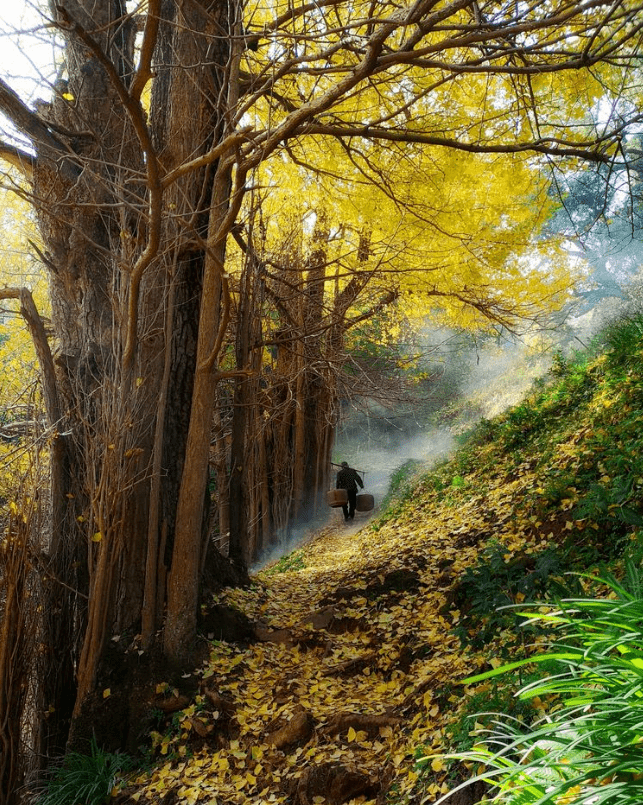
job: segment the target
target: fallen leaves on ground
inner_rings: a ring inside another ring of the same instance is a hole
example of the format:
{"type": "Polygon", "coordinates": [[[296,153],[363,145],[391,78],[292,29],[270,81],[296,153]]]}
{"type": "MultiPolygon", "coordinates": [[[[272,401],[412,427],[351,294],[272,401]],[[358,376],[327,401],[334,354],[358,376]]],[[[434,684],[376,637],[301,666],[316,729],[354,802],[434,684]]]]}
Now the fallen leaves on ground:
{"type": "MultiPolygon", "coordinates": [[[[431,803],[453,785],[452,770],[439,756],[449,750],[449,732],[466,700],[477,691],[459,684],[463,678],[498,665],[505,634],[497,634],[479,651],[463,647],[455,631],[463,620],[453,592],[468,568],[474,567],[490,543],[501,547],[502,562],[523,561],[561,540],[598,528],[591,518],[570,517],[580,493],[572,481],[579,469],[600,472],[599,483],[608,484],[611,475],[600,465],[616,411],[635,422],[621,395],[637,393],[624,384],[602,389],[562,417],[551,400],[544,400],[541,416],[551,430],[531,428],[520,451],[514,445],[521,433],[514,422],[509,449],[501,455],[493,443],[479,445],[469,468],[444,466],[440,484],[425,479],[401,504],[355,530],[340,526],[339,516],[299,550],[286,573],[269,568],[255,575],[251,588],[226,590],[215,603],[240,610],[254,625],[255,640],[246,645],[212,641],[209,660],[198,672],[203,681],[201,695],[178,715],[175,729],[156,736],[158,766],[130,783],[128,794],[132,801],[203,804],[280,803],[314,805],[325,803],[431,803]],[[557,500],[550,504],[559,478],[563,480],[557,500]],[[422,755],[432,758],[422,769],[417,761],[422,755]]],[[[523,650],[538,651],[545,638],[536,637],[523,650]]],[[[525,595],[518,592],[513,603],[522,603],[525,595]]]]}
{"type": "MultiPolygon", "coordinates": [[[[484,497],[464,494],[457,508],[430,494],[417,509],[409,508],[406,517],[373,530],[366,524],[354,534],[337,524],[326,527],[301,552],[304,570],[258,574],[251,588],[228,590],[219,601],[242,611],[258,625],[262,639],[246,647],[216,642],[201,674],[231,706],[232,718],[221,747],[207,741],[194,751],[186,749],[195,726],[191,712],[184,720],[184,728],[163,748],[173,759],[137,780],[136,802],[155,802],[171,788],[184,803],[273,803],[297,801],[297,783],[308,769],[335,762],[357,770],[372,782],[369,793],[347,801],[375,804],[382,782],[393,783],[399,801],[416,792],[420,775],[416,757],[425,753],[438,754],[449,749],[445,732],[467,690],[457,688],[458,681],[485,666],[489,657],[463,649],[451,628],[460,615],[456,608],[443,613],[451,583],[472,563],[491,537],[507,545],[507,555],[547,544],[530,519],[514,512],[513,500],[538,482],[526,469],[518,479],[489,488],[484,497]],[[292,743],[288,739],[288,727],[292,722],[292,743]],[[444,698],[446,687],[456,690],[444,698]]],[[[446,765],[435,760],[420,789],[429,802],[449,789],[446,765]]]]}

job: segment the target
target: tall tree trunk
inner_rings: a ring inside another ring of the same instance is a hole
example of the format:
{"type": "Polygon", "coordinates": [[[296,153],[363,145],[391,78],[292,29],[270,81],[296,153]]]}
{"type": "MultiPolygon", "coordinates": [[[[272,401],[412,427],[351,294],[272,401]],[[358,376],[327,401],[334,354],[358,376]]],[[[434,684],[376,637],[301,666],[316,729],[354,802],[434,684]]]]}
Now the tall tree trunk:
{"type": "MultiPolygon", "coordinates": [[[[146,646],[155,634],[166,597],[165,578],[171,564],[177,516],[184,522],[189,499],[178,514],[193,391],[198,326],[215,167],[205,163],[162,189],[159,178],[209,150],[222,134],[221,96],[229,48],[219,31],[227,29],[227,9],[213,4],[183,4],[162,0],[149,14],[160,27],[156,47],[158,65],[149,129],[135,97],[128,95],[133,74],[134,23],[121,0],[110,0],[99,7],[89,0],[64,0],[55,10],[65,34],[69,100],[56,95],[50,115],[65,132],[88,130],[62,158],[55,152],[49,160],[43,146],[34,174],[35,197],[50,199],[38,212],[51,271],[53,319],[59,342],[58,376],[66,418],[66,485],[55,494],[64,501],[67,528],[56,536],[52,551],[64,601],[55,609],[64,616],[52,624],[51,642],[67,653],[66,668],[77,668],[76,716],[80,718],[84,700],[96,683],[104,648],[113,632],[141,630],[141,615],[146,646]],[[81,602],[90,601],[86,616],[81,602]]],[[[202,494],[189,518],[197,520],[204,515],[202,494]]],[[[52,709],[58,710],[64,693],[52,691],[52,709]]],[[[201,429],[202,445],[209,442],[209,424],[201,429]]]]}
{"type": "Polygon", "coordinates": [[[235,362],[239,377],[235,379],[233,401],[230,458],[229,504],[230,508],[230,533],[229,552],[232,557],[241,558],[245,563],[250,521],[248,508],[251,491],[250,482],[251,473],[248,458],[248,438],[249,424],[252,418],[252,384],[248,372],[250,367],[251,337],[254,310],[252,300],[251,272],[247,264],[241,279],[236,325],[235,362]]]}
{"type": "MultiPolygon", "coordinates": [[[[30,489],[20,501],[26,508],[10,514],[7,526],[11,538],[4,541],[0,553],[0,683],[0,805],[19,805],[23,800],[24,779],[27,768],[25,761],[23,726],[30,716],[29,705],[33,708],[33,674],[43,670],[38,663],[40,653],[38,644],[37,607],[25,605],[25,601],[38,602],[38,586],[34,571],[34,561],[37,555],[38,522],[33,493],[30,489]]],[[[35,706],[42,705],[41,700],[37,700],[35,706]]]]}
{"type": "MultiPolygon", "coordinates": [[[[60,169],[61,156],[41,146],[33,177],[35,198],[48,201],[36,207],[51,270],[52,319],[58,338],[57,374],[64,420],[59,428],[66,441],[59,451],[63,465],[52,488],[54,512],[60,510],[64,528],[57,524],[52,533],[49,630],[45,641],[56,665],[45,694],[49,710],[57,714],[44,751],[60,751],[72,693],[70,685],[78,658],[76,652],[86,624],[85,607],[94,566],[91,534],[98,533],[97,521],[101,519],[100,463],[111,443],[101,406],[113,399],[116,384],[113,330],[116,311],[111,300],[116,280],[112,256],[120,252],[123,241],[119,233],[129,233],[137,223],[134,183],[119,200],[111,192],[120,179],[113,173],[136,174],[142,166],[142,155],[134,131],[126,117],[115,127],[112,111],[119,98],[99,62],[99,52],[111,59],[125,82],[132,71],[132,50],[127,40],[133,36],[132,22],[123,20],[124,8],[120,0],[112,0],[86,12],[84,3],[59,3],[54,14],[64,29],[69,90],[75,104],[56,94],[52,101],[50,115],[63,130],[72,131],[82,128],[86,131],[78,146],[77,159],[71,149],[61,158],[65,169],[60,169]],[[95,49],[88,48],[81,35],[90,31],[95,49]],[[116,212],[105,215],[105,203],[116,212]],[[84,119],[80,122],[76,110],[83,110],[84,119]]],[[[124,526],[136,540],[134,516],[124,526]]],[[[118,520],[121,501],[117,493],[114,523],[118,520]]]]}
{"type": "Polygon", "coordinates": [[[228,433],[222,409],[224,405],[224,396],[221,392],[221,384],[217,389],[217,396],[214,414],[214,461],[216,485],[217,520],[220,551],[228,555],[230,528],[230,505],[227,440],[228,433]]]}
{"type": "Polygon", "coordinates": [[[190,415],[185,464],[182,476],[177,510],[176,527],[168,589],[167,613],[164,636],[164,650],[169,660],[178,665],[191,656],[196,630],[198,594],[198,576],[201,565],[202,533],[205,494],[207,489],[209,454],[217,378],[217,360],[227,322],[225,314],[227,287],[224,275],[226,221],[231,178],[229,168],[220,164],[215,179],[208,235],[200,315],[195,377],[190,415]]]}

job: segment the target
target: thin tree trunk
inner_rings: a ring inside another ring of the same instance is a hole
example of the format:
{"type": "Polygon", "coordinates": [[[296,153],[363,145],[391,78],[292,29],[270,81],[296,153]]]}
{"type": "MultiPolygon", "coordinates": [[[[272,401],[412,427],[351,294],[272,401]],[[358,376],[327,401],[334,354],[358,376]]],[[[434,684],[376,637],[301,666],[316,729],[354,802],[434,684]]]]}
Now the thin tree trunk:
{"type": "Polygon", "coordinates": [[[230,527],[230,503],[226,437],[226,432],[221,412],[222,400],[219,395],[215,408],[214,419],[214,452],[216,487],[216,497],[218,512],[219,549],[226,557],[228,553],[230,527]]]}

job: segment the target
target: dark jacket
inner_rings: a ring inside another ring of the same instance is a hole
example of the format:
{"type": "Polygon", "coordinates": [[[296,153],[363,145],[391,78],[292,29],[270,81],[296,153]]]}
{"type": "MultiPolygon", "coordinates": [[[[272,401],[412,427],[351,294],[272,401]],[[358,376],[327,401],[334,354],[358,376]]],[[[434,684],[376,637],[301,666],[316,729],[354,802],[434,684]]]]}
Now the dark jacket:
{"type": "Polygon", "coordinates": [[[357,491],[357,484],[361,488],[363,488],[363,482],[356,470],[350,467],[346,467],[339,470],[337,474],[336,483],[336,489],[344,489],[348,491],[357,491]]]}

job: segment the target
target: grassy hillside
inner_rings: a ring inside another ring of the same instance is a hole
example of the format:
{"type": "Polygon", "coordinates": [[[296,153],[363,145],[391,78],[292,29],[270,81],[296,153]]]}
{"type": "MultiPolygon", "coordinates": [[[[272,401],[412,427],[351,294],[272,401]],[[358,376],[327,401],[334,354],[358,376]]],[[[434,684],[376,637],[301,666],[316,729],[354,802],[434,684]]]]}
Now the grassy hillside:
{"type": "Polygon", "coordinates": [[[476,685],[461,685],[461,679],[542,650],[550,640],[543,627],[527,623],[510,604],[549,600],[592,590],[592,581],[577,574],[606,564],[617,574],[626,556],[639,558],[641,549],[643,466],[643,319],[633,319],[609,331],[595,354],[556,363],[554,372],[522,403],[495,420],[483,421],[464,441],[452,459],[419,478],[411,465],[398,471],[390,498],[374,517],[349,530],[336,519],[310,543],[256,576],[250,589],[225,591],[204,616],[203,639],[208,645],[208,659],[190,680],[199,690],[185,695],[184,680],[154,679],[154,708],[142,723],[141,742],[149,766],[126,780],[116,795],[120,803],[341,803],[431,803],[471,772],[464,765],[439,755],[471,746],[477,711],[500,710],[527,724],[548,708],[547,699],[515,700],[514,689],[540,670],[531,666],[476,685]]]}

